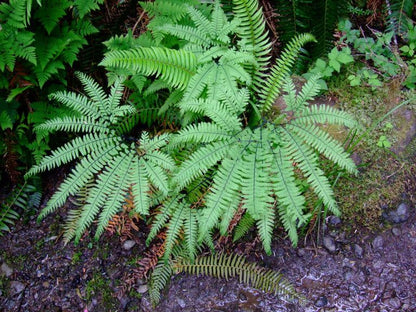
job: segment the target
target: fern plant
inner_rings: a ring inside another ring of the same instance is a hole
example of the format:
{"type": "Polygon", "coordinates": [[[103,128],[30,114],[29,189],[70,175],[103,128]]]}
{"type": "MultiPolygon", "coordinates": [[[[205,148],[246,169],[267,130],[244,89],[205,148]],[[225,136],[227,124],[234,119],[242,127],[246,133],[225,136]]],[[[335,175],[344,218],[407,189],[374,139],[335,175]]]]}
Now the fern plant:
{"type": "Polygon", "coordinates": [[[51,96],[77,112],[73,117],[52,119],[38,129],[82,132],[81,136],[54,151],[30,171],[30,175],[77,159],[78,164],[50,200],[42,213],[41,217],[62,205],[69,196],[87,188],[85,204],[78,211],[73,213],[68,227],[77,239],[99,214],[97,234],[99,236],[112,216],[119,211],[127,191],[131,186],[137,212],[144,216],[150,214],[151,229],[147,239],[148,244],[162,231],[166,232],[165,249],[165,261],[170,258],[176,244],[184,245],[188,258],[195,260],[199,247],[205,244],[213,248],[214,234],[218,231],[227,236],[230,223],[240,206],[244,211],[237,236],[241,236],[250,225],[256,225],[260,238],[267,253],[271,253],[271,242],[276,222],[281,221],[294,245],[298,242],[297,229],[308,221],[309,216],[302,191],[296,180],[304,180],[313,190],[326,207],[335,214],[340,214],[329,183],[320,165],[319,154],[352,173],[356,172],[354,164],[340,144],[331,138],[319,125],[329,123],[353,127],[355,122],[348,114],[326,106],[309,106],[308,102],[318,93],[317,77],[313,77],[298,92],[288,77],[299,50],[308,42],[314,41],[314,37],[308,34],[300,35],[292,39],[274,65],[270,64],[268,54],[270,45],[259,5],[256,0],[233,0],[234,13],[231,17],[224,12],[219,1],[209,5],[191,6],[183,2],[184,11],[177,17],[166,19],[164,14],[157,14],[165,2],[178,3],[172,0],[154,1],[152,8],[155,21],[150,31],[137,39],[128,36],[116,38],[108,43],[112,48],[101,64],[107,67],[114,85],[108,98],[98,85],[83,75],[79,75],[89,97],[65,92],[51,96]],[[168,110],[178,113],[175,128],[163,127],[150,133],[143,130],[145,122],[138,125],[142,103],[129,103],[120,105],[121,75],[129,75],[126,84],[135,86],[135,91],[146,99],[153,94],[157,100],[146,104],[158,108],[162,113],[168,110]],[[278,110],[275,103],[283,88],[285,106],[278,110]],[[142,132],[137,134],[133,131],[140,128],[142,132]]]}
{"type": "Polygon", "coordinates": [[[238,278],[239,282],[263,291],[269,293],[275,294],[287,299],[298,299],[302,302],[305,300],[283,276],[280,272],[262,267],[254,263],[248,263],[243,256],[236,254],[229,255],[221,253],[204,256],[199,256],[194,261],[190,261],[189,258],[179,255],[172,261],[167,263],[162,261],[157,265],[152,273],[149,285],[149,296],[154,306],[158,304],[161,298],[160,293],[169,281],[173,274],[185,273],[200,276],[209,276],[228,280],[231,278],[238,278]]]}
{"type": "MultiPolygon", "coordinates": [[[[158,189],[161,196],[168,193],[166,170],[171,170],[174,164],[172,159],[167,155],[161,152],[160,148],[166,144],[167,134],[151,138],[147,132],[142,132],[138,140],[129,140],[129,133],[134,127],[138,119],[133,117],[137,110],[130,104],[120,104],[123,88],[121,81],[117,81],[112,87],[109,95],[90,78],[78,72],[77,76],[85,87],[86,96],[68,92],[58,92],[51,95],[51,99],[56,100],[75,112],[72,116],[52,119],[38,126],[38,129],[46,131],[62,131],[84,133],[55,150],[50,155],[45,157],[27,173],[27,177],[78,159],[77,164],[49,201],[40,214],[39,219],[63,205],[69,196],[78,194],[86,185],[89,189],[84,204],[77,212],[72,213],[68,223],[68,232],[72,233],[78,242],[86,228],[98,217],[97,237],[103,232],[109,220],[120,210],[127,191],[130,187],[135,200],[135,210],[142,215],[147,215],[152,195],[158,189]]],[[[73,238],[71,233],[67,239],[73,238]]]]}
{"type": "Polygon", "coordinates": [[[6,232],[10,232],[10,226],[14,225],[15,221],[20,218],[20,213],[15,209],[18,208],[24,212],[29,211],[34,208],[39,208],[41,198],[41,194],[35,186],[31,184],[25,183],[22,185],[16,186],[9,196],[0,204],[0,237],[6,232]]]}
{"type": "Polygon", "coordinates": [[[311,48],[311,56],[315,59],[322,56],[330,50],[333,46],[333,37],[338,21],[342,18],[347,16],[350,1],[324,0],[317,0],[313,1],[307,0],[292,0],[292,1],[278,0],[275,7],[279,15],[279,19],[277,27],[281,36],[281,40],[286,44],[295,36],[305,32],[311,32],[317,40],[318,44],[311,48]]]}

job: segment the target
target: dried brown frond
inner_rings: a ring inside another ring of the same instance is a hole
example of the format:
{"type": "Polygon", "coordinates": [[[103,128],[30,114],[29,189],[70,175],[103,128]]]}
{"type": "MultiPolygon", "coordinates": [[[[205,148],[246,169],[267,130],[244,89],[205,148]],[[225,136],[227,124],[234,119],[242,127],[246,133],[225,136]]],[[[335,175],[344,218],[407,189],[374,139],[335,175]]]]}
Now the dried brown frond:
{"type": "Polygon", "coordinates": [[[166,232],[161,232],[158,236],[158,242],[152,245],[149,250],[144,253],[144,257],[137,262],[139,266],[138,271],[138,277],[142,279],[148,279],[147,273],[151,270],[156,266],[159,260],[163,255],[165,251],[166,236],[166,232]]]}
{"type": "Polygon", "coordinates": [[[139,215],[134,212],[134,202],[132,192],[130,188],[123,204],[123,211],[119,214],[114,215],[112,219],[110,220],[106,229],[111,235],[116,234],[120,236],[121,241],[124,241],[128,239],[134,239],[135,237],[132,231],[139,232],[139,215]]]}

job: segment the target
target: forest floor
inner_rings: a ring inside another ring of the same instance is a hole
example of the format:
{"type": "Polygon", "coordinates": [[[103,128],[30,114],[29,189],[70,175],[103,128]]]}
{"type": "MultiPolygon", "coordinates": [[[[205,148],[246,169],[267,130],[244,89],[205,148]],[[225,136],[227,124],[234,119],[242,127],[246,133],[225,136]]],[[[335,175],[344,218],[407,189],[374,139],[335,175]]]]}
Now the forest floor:
{"type": "MultiPolygon", "coordinates": [[[[337,195],[341,207],[348,207],[341,218],[329,217],[307,234],[305,239],[295,248],[278,232],[272,247],[273,254],[267,257],[261,249],[261,245],[255,237],[237,244],[223,246],[228,251],[241,252],[248,260],[281,272],[307,300],[304,304],[251,288],[233,279],[227,281],[209,277],[182,275],[175,275],[156,309],[151,306],[147,291],[146,280],[133,280],[138,261],[146,250],[144,234],[139,233],[133,240],[122,240],[116,235],[105,234],[98,242],[94,242],[86,235],[77,247],[72,243],[65,245],[62,240],[62,224],[66,214],[65,207],[55,214],[49,216],[40,223],[36,223],[36,215],[17,222],[12,231],[0,238],[0,311],[83,311],[157,311],[337,311],[416,311],[416,214],[415,210],[416,182],[415,147],[416,119],[413,111],[403,110],[398,118],[402,118],[406,126],[404,131],[396,121],[394,127],[405,134],[393,142],[392,150],[384,150],[365,156],[359,152],[353,158],[361,165],[361,176],[340,182],[337,195]],[[346,187],[352,184],[357,185],[352,189],[346,187]],[[376,159],[375,154],[384,156],[376,159]]],[[[53,186],[58,181],[51,181],[53,186]]]]}

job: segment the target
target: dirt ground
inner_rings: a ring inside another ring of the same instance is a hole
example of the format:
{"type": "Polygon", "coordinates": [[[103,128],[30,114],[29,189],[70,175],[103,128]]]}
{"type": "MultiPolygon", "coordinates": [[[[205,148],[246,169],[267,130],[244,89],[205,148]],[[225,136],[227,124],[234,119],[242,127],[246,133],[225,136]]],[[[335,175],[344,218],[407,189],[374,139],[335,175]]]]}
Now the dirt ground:
{"type": "Polygon", "coordinates": [[[33,219],[26,224],[18,223],[12,233],[6,235],[0,239],[1,256],[0,305],[2,311],[202,311],[403,311],[416,311],[416,215],[414,207],[406,199],[407,194],[402,194],[408,204],[404,220],[384,221],[376,232],[368,231],[345,233],[346,221],[328,217],[325,233],[325,245],[317,247],[311,242],[294,249],[287,240],[280,240],[273,243],[273,256],[265,256],[256,245],[250,252],[248,259],[266,267],[281,271],[286,277],[307,300],[304,305],[267,294],[232,280],[226,281],[213,278],[181,275],[174,277],[159,306],[152,309],[146,290],[145,280],[135,284],[130,291],[123,291],[124,282],[144,248],[140,243],[127,250],[116,236],[107,236],[91,246],[88,237],[76,247],[71,243],[65,246],[56,229],[50,229],[49,225],[60,221],[61,216],[50,216],[39,225],[33,219]]]}

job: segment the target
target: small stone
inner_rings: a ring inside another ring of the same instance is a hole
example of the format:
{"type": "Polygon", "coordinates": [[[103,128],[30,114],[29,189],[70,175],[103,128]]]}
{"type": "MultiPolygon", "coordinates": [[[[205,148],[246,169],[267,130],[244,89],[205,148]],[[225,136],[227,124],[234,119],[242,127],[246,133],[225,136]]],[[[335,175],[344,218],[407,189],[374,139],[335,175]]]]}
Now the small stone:
{"type": "Polygon", "coordinates": [[[1,274],[7,277],[10,277],[13,273],[13,269],[10,267],[5,263],[3,263],[0,268],[1,272],[1,274]]]}
{"type": "Polygon", "coordinates": [[[146,284],[142,284],[144,285],[140,285],[137,289],[137,292],[141,294],[146,293],[148,290],[148,286],[146,284]]]}
{"type": "Polygon", "coordinates": [[[333,226],[337,226],[337,225],[341,224],[341,219],[339,217],[335,216],[332,216],[328,217],[328,223],[333,226]]]}
{"type": "Polygon", "coordinates": [[[318,307],[325,307],[328,303],[328,299],[324,296],[322,296],[318,298],[315,302],[315,306],[318,307]]]}
{"type": "Polygon", "coordinates": [[[387,305],[396,310],[400,308],[401,307],[401,303],[399,299],[397,298],[392,298],[387,301],[387,305]]]}
{"type": "Polygon", "coordinates": [[[25,285],[22,283],[18,281],[12,281],[10,284],[11,294],[12,296],[20,293],[25,289],[25,285]]]}
{"type": "Polygon", "coordinates": [[[383,213],[383,217],[388,221],[397,224],[407,221],[410,215],[409,211],[410,209],[409,205],[405,203],[401,203],[395,211],[391,211],[388,213],[383,213]]]}
{"type": "Polygon", "coordinates": [[[186,304],[184,300],[180,298],[176,298],[178,299],[176,300],[178,304],[181,308],[185,308],[186,304]]]}
{"type": "Polygon", "coordinates": [[[247,297],[246,294],[245,294],[242,292],[240,292],[238,296],[241,302],[242,301],[247,301],[247,297]]]}
{"type": "Polygon", "coordinates": [[[384,243],[383,237],[382,236],[379,236],[375,237],[375,238],[372,243],[372,247],[375,249],[381,249],[383,247],[384,243]]]}
{"type": "Polygon", "coordinates": [[[126,240],[123,244],[122,248],[127,251],[128,251],[137,243],[133,240],[126,240]]]}
{"type": "Polygon", "coordinates": [[[345,267],[352,269],[354,268],[356,263],[354,262],[356,261],[353,261],[347,258],[344,258],[342,262],[342,266],[345,267]]]}
{"type": "Polygon", "coordinates": [[[42,286],[45,288],[49,288],[50,284],[48,281],[46,281],[42,283],[42,286]]]}
{"type": "Polygon", "coordinates": [[[356,257],[360,259],[363,258],[363,248],[357,244],[354,244],[354,253],[356,257]]]}
{"type": "Polygon", "coordinates": [[[323,239],[323,244],[324,246],[328,251],[332,252],[336,251],[336,246],[334,238],[333,238],[329,236],[325,236],[323,239]]]}
{"type": "Polygon", "coordinates": [[[409,212],[409,205],[405,203],[401,203],[398,207],[396,211],[397,214],[399,218],[400,222],[406,222],[410,215],[409,212]]]}
{"type": "Polygon", "coordinates": [[[401,233],[400,229],[396,228],[392,228],[392,234],[395,236],[400,236],[401,234],[401,233]]]}

